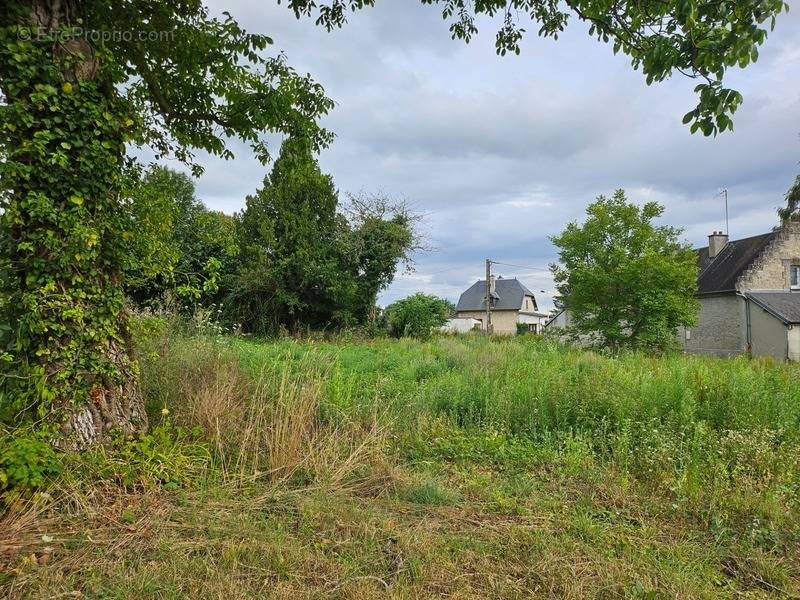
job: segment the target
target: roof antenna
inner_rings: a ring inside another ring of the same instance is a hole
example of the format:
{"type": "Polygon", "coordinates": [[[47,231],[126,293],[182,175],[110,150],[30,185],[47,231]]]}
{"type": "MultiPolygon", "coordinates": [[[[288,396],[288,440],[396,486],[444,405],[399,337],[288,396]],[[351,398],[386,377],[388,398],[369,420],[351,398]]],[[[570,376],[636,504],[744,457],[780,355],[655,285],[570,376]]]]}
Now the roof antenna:
{"type": "Polygon", "coordinates": [[[729,236],[729,222],[728,199],[728,192],[727,188],[722,188],[716,196],[724,196],[725,210],[726,232],[726,236],[729,236]]]}

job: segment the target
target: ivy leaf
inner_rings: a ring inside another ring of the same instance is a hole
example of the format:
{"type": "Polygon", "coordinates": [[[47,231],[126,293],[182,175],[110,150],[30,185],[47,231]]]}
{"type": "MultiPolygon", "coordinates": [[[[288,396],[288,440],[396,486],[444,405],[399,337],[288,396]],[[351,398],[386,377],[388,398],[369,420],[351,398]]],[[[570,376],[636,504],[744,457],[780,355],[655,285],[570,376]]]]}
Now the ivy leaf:
{"type": "Polygon", "coordinates": [[[70,202],[78,206],[79,206],[83,205],[84,201],[83,197],[76,195],[72,195],[69,199],[70,202]]]}

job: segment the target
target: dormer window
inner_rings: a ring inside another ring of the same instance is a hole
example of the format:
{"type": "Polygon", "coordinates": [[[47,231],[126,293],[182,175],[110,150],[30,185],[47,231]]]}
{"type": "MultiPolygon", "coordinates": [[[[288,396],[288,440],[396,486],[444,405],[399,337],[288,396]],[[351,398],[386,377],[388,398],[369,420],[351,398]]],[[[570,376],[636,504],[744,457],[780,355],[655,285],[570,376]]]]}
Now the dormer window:
{"type": "Polygon", "coordinates": [[[793,290],[800,290],[800,265],[790,265],[790,288],[793,290]]]}

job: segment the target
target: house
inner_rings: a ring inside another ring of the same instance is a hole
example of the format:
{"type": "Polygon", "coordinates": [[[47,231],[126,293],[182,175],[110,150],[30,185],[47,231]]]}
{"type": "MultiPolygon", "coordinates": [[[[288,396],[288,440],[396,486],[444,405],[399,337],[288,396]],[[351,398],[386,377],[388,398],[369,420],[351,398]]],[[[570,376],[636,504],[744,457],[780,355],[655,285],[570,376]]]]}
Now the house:
{"type": "Polygon", "coordinates": [[[571,312],[565,308],[561,308],[552,313],[548,318],[543,326],[543,330],[561,337],[565,341],[582,346],[590,346],[595,343],[595,336],[588,334],[582,334],[575,336],[563,337],[563,331],[559,333],[558,330],[566,330],[574,326],[574,324],[571,312]]]}
{"type": "MultiPolygon", "coordinates": [[[[490,282],[490,306],[492,333],[510,335],[517,333],[517,323],[524,323],[530,332],[539,333],[547,318],[547,314],[539,312],[534,294],[516,278],[508,279],[491,277],[490,282]]],[[[480,322],[480,329],[486,329],[486,280],[479,280],[461,294],[456,309],[456,316],[460,319],[474,319],[480,322]]]]}
{"type": "Polygon", "coordinates": [[[480,320],[472,318],[459,318],[457,317],[448,319],[444,325],[439,330],[444,333],[467,333],[474,330],[480,330],[482,324],[480,320]]]}
{"type": "Polygon", "coordinates": [[[686,352],[724,356],[749,353],[755,356],[772,356],[779,359],[800,360],[800,223],[791,222],[768,233],[733,241],[720,232],[713,232],[709,237],[709,246],[697,249],[699,271],[697,296],[701,306],[697,325],[690,328],[680,328],[678,334],[686,352]]]}
{"type": "Polygon", "coordinates": [[[570,312],[563,308],[561,308],[549,317],[545,324],[545,328],[560,329],[566,329],[572,326],[572,321],[570,312]]]}
{"type": "MultiPolygon", "coordinates": [[[[679,339],[685,352],[718,356],[749,354],[756,356],[771,356],[781,360],[800,360],[800,223],[792,222],[770,232],[730,242],[728,236],[716,231],[709,235],[709,246],[696,249],[699,270],[697,298],[701,306],[696,326],[677,329],[679,339]]],[[[571,324],[570,311],[561,310],[548,321],[546,327],[553,330],[567,327],[571,324]]]]}

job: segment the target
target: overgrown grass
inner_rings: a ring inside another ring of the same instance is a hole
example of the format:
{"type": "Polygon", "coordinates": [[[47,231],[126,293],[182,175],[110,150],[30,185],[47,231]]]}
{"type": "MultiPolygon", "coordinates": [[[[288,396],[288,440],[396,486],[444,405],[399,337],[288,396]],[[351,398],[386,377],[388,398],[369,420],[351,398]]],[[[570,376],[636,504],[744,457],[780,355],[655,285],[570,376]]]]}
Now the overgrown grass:
{"type": "MultiPolygon", "coordinates": [[[[612,358],[534,338],[443,337],[426,341],[271,341],[165,334],[142,344],[143,385],[156,432],[183,432],[182,442],[154,438],[145,449],[156,458],[117,470],[138,483],[132,486],[106,474],[100,491],[75,470],[50,493],[56,500],[37,499],[6,514],[4,591],[17,596],[78,592],[91,597],[379,597],[671,597],[787,596],[800,594],[800,394],[797,366],[758,360],[669,356],[654,358],[633,354],[612,358]],[[189,466],[190,476],[172,476],[189,466]]],[[[87,469],[96,474],[105,468],[101,459],[87,469]]]]}

